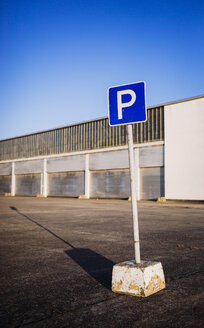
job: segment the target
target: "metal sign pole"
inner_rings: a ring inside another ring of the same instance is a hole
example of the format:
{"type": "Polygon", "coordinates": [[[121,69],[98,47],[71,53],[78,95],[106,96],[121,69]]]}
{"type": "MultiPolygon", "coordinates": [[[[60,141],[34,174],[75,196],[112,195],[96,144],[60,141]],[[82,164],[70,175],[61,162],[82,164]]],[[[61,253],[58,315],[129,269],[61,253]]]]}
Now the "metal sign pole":
{"type": "Polygon", "coordinates": [[[127,128],[128,140],[129,165],[130,169],[131,193],[132,208],[133,216],[133,223],[134,239],[135,259],[136,263],[141,263],[140,256],[140,246],[139,235],[138,214],[137,204],[136,189],[135,168],[134,154],[133,147],[133,140],[132,125],[128,124],[127,128]]]}
{"type": "Polygon", "coordinates": [[[138,213],[137,206],[135,165],[133,145],[133,140],[132,123],[146,122],[147,116],[145,94],[145,82],[139,82],[135,83],[117,86],[109,88],[108,94],[109,98],[109,122],[110,126],[122,125],[127,124],[127,131],[129,155],[130,178],[131,186],[131,195],[133,219],[134,243],[135,257],[135,261],[127,261],[113,265],[112,280],[112,291],[119,293],[144,297],[148,296],[157,292],[165,287],[165,279],[162,266],[160,262],[141,261],[140,256],[139,228],[138,221],[138,213]]]}

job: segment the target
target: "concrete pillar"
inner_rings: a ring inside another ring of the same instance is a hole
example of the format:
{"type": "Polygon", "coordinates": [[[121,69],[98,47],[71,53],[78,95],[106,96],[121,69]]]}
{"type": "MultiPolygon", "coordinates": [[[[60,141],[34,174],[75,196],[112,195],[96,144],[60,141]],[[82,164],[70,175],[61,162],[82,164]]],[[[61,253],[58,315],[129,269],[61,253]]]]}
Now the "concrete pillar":
{"type": "Polygon", "coordinates": [[[16,185],[15,176],[15,162],[12,162],[12,168],[11,183],[11,196],[15,196],[15,190],[16,188],[15,183],[16,185]]]}
{"type": "Polygon", "coordinates": [[[40,191],[40,195],[43,195],[43,173],[41,173],[41,178],[40,191]]]}
{"type": "Polygon", "coordinates": [[[43,197],[47,197],[47,159],[44,159],[43,166],[43,179],[42,177],[43,185],[43,197]]]}
{"type": "Polygon", "coordinates": [[[90,197],[90,178],[89,163],[89,154],[86,154],[85,157],[85,196],[88,200],[90,197]]]}

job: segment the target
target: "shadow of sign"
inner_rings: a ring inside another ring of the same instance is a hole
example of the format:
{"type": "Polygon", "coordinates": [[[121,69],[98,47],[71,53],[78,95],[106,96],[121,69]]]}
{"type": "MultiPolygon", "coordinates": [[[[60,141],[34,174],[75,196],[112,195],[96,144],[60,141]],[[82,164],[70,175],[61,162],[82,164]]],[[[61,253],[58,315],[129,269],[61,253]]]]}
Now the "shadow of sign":
{"type": "Polygon", "coordinates": [[[67,255],[79,265],[93,278],[106,288],[111,290],[112,268],[115,263],[109,260],[103,256],[90,249],[86,248],[76,248],[71,244],[67,241],[63,239],[59,236],[49,229],[45,227],[32,218],[19,211],[16,207],[10,206],[10,209],[17,212],[18,214],[31,222],[47,232],[62,242],[72,248],[63,252],[67,255]]]}
{"type": "Polygon", "coordinates": [[[73,248],[73,249],[65,251],[66,254],[73,260],[83,268],[89,275],[106,288],[111,290],[112,268],[115,263],[109,260],[105,257],[88,248],[73,248]]]}

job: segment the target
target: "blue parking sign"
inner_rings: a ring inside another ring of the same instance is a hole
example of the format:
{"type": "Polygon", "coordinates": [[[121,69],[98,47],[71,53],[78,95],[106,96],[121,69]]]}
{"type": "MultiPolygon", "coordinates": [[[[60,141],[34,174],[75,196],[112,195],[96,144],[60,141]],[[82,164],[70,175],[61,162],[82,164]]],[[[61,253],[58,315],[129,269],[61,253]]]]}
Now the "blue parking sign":
{"type": "Polygon", "coordinates": [[[139,82],[118,86],[110,87],[108,91],[109,107],[109,124],[112,126],[118,125],[135,123],[142,122],[146,121],[147,117],[146,108],[146,89],[145,82],[139,82]]]}

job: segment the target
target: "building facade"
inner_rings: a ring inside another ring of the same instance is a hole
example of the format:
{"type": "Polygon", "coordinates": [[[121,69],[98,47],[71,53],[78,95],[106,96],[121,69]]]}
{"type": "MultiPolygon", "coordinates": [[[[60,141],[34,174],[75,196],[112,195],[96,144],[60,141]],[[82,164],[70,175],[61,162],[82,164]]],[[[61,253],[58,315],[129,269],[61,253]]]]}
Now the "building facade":
{"type": "MultiPolygon", "coordinates": [[[[107,117],[96,120],[32,134],[15,138],[0,141],[0,194],[16,196],[58,196],[96,198],[128,198],[130,194],[129,167],[126,126],[109,127],[107,117]]],[[[204,96],[197,97],[148,108],[148,120],[144,123],[133,124],[133,133],[135,160],[135,172],[137,179],[137,193],[138,199],[155,199],[162,197],[169,199],[204,200],[204,131],[203,127],[204,115],[204,96]]]]}

